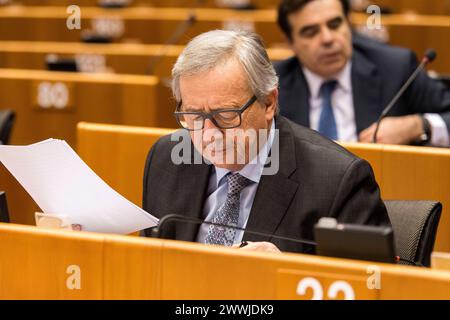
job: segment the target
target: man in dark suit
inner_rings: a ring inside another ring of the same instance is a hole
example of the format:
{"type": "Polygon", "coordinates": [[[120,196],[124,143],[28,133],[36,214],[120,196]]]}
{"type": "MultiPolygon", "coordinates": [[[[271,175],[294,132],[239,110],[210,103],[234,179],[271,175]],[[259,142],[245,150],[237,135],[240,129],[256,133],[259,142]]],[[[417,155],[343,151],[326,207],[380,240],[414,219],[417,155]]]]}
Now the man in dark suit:
{"type": "MultiPolygon", "coordinates": [[[[370,165],[331,141],[311,130],[297,125],[281,116],[277,116],[278,79],[259,37],[252,33],[215,30],[198,36],[189,43],[174,65],[172,89],[178,104],[176,118],[184,129],[161,139],[150,150],[145,167],[143,201],[143,206],[146,211],[160,218],[168,214],[179,214],[224,225],[231,225],[250,230],[294,238],[313,239],[313,226],[322,217],[334,217],[340,222],[368,225],[389,225],[389,219],[370,165]],[[249,134],[254,131],[261,133],[256,136],[249,134]],[[257,152],[252,156],[252,147],[257,152]],[[236,160],[240,154],[242,162],[236,160]]],[[[166,238],[237,247],[243,240],[250,243],[242,250],[314,252],[314,248],[287,241],[278,240],[270,236],[257,236],[232,229],[203,224],[199,226],[185,222],[167,224],[163,234],[166,238]]]]}
{"type": "MultiPolygon", "coordinates": [[[[386,45],[352,32],[348,19],[348,0],[283,0],[279,7],[278,21],[296,56],[275,65],[280,81],[280,95],[279,99],[281,114],[297,123],[314,129],[333,140],[372,142],[376,122],[382,111],[417,67],[417,59],[412,51],[386,45]]],[[[402,144],[428,144],[449,147],[450,111],[450,92],[443,84],[429,78],[426,73],[422,72],[382,123],[377,136],[379,143],[402,144]]]]}

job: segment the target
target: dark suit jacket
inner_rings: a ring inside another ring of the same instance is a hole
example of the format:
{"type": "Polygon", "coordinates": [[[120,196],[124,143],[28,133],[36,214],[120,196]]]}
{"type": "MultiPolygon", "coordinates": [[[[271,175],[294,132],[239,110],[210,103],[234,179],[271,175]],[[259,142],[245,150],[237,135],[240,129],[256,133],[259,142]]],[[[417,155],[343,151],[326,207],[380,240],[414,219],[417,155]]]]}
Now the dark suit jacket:
{"type": "MultiPolygon", "coordinates": [[[[386,45],[354,33],[351,80],[352,84],[356,125],[358,134],[375,122],[381,114],[383,110],[409,77],[417,66],[417,59],[414,53],[409,50],[386,45]]],[[[440,82],[431,79],[423,71],[392,110],[388,116],[399,116],[420,113],[439,113],[443,118],[449,130],[450,128],[450,91],[440,82]]],[[[287,60],[274,64],[280,79],[280,95],[279,99],[281,114],[291,120],[301,125],[309,127],[309,103],[310,95],[308,86],[299,62],[295,56],[287,60]]]]}
{"type": "MultiPolygon", "coordinates": [[[[358,158],[340,146],[309,129],[297,125],[282,117],[277,117],[276,126],[279,131],[280,168],[277,174],[272,176],[262,176],[256,194],[247,225],[250,230],[296,238],[313,239],[313,226],[322,217],[336,217],[340,222],[372,225],[389,224],[389,219],[371,168],[367,162],[358,158]]],[[[170,135],[160,139],[150,150],[145,167],[143,197],[143,208],[148,212],[160,218],[168,214],[180,214],[201,219],[210,175],[213,166],[184,164],[174,165],[171,160],[171,151],[176,142],[170,141],[170,135]]],[[[188,241],[195,241],[199,226],[185,223],[168,223],[163,237],[188,241]]],[[[312,248],[295,243],[257,236],[244,233],[243,240],[254,241],[271,241],[283,251],[300,252],[314,252],[312,248]]],[[[150,235],[147,229],[145,235],[150,235]]]]}

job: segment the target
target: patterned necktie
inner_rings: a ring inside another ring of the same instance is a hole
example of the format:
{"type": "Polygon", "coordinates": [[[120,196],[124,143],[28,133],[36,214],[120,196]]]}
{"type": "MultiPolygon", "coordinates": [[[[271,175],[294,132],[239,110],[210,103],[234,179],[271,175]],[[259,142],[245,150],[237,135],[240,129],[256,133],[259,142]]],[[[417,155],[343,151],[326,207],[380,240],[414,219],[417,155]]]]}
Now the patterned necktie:
{"type": "Polygon", "coordinates": [[[337,84],[337,80],[334,80],[323,83],[320,90],[320,95],[322,99],[322,109],[320,117],[319,124],[318,132],[332,140],[337,140],[338,138],[337,127],[333,110],[331,98],[337,84]]]}
{"type": "MultiPolygon", "coordinates": [[[[244,188],[252,183],[252,181],[242,176],[238,173],[232,173],[227,175],[228,185],[228,194],[225,202],[216,212],[211,222],[223,225],[228,225],[236,227],[238,224],[240,205],[240,193],[244,188]]],[[[208,231],[205,241],[206,244],[212,244],[228,246],[232,246],[233,244],[236,233],[236,229],[222,227],[220,226],[210,225],[208,231]]]]}

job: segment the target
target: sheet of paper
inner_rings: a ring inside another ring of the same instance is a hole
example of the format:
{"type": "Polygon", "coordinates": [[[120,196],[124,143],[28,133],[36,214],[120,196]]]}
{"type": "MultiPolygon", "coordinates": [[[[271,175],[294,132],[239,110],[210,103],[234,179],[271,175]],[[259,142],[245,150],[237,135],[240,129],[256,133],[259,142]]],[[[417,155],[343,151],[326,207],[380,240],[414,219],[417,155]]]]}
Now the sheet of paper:
{"type": "Polygon", "coordinates": [[[50,139],[28,146],[0,146],[0,161],[12,174],[32,197],[44,213],[51,214],[59,214],[68,216],[72,224],[80,224],[84,231],[124,234],[130,233],[155,226],[159,220],[126,199],[110,187],[90,169],[65,141],[50,139]]]}

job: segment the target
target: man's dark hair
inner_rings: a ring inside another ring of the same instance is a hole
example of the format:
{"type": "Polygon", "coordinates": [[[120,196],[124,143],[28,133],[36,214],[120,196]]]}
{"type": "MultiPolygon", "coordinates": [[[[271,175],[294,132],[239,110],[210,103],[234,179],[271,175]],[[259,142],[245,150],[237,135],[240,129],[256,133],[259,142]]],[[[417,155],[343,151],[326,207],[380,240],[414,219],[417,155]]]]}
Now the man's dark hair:
{"type": "MultiPolygon", "coordinates": [[[[288,17],[290,14],[302,9],[306,5],[311,2],[316,0],[282,0],[279,5],[278,10],[278,16],[277,20],[278,24],[283,32],[288,38],[290,40],[292,40],[292,29],[290,23],[289,25],[288,17]]],[[[344,14],[347,17],[350,11],[350,5],[348,0],[339,0],[341,3],[343,8],[344,14]]]]}

